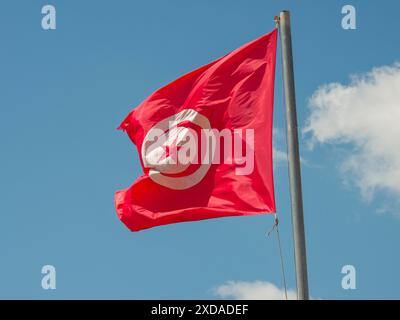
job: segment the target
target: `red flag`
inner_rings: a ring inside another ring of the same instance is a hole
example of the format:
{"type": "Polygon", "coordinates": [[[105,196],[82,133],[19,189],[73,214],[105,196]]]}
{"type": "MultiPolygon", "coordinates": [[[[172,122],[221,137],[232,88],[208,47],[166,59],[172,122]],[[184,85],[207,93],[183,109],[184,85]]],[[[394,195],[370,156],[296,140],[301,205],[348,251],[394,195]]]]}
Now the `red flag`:
{"type": "Polygon", "coordinates": [[[116,192],[115,203],[118,216],[130,230],[135,231],[166,224],[229,216],[249,215],[275,212],[272,152],[272,127],[277,33],[277,29],[239,48],[217,60],[195,70],[181,77],[155,92],[130,113],[120,126],[137,146],[144,174],[128,189],[116,192]]]}

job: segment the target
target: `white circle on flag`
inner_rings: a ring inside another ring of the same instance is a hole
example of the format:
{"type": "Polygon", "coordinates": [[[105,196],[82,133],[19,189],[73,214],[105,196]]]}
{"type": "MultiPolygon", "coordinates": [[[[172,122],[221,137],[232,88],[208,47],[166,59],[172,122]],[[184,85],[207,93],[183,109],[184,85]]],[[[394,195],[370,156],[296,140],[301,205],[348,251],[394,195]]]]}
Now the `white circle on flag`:
{"type": "Polygon", "coordinates": [[[190,129],[184,126],[183,122],[190,122],[203,129],[211,129],[210,123],[207,117],[192,109],[184,109],[178,113],[162,120],[152,127],[147,133],[143,141],[141,151],[142,159],[144,167],[149,168],[149,176],[155,183],[174,190],[182,190],[187,189],[199,183],[207,173],[211,164],[208,160],[206,163],[199,163],[196,170],[186,175],[182,174],[189,168],[190,163],[180,163],[179,159],[173,159],[170,155],[166,154],[166,149],[172,145],[178,146],[185,143],[184,139],[188,136],[190,129]],[[170,176],[174,174],[181,174],[178,176],[170,176]]]}

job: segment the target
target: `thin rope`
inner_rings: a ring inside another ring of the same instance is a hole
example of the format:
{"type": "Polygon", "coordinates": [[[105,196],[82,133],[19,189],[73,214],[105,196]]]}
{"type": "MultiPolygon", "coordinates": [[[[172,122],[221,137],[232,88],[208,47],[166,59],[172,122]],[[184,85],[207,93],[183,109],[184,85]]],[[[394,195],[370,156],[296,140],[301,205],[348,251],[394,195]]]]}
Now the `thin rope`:
{"type": "Polygon", "coordinates": [[[281,238],[280,240],[279,225],[278,227],[279,222],[277,218],[276,219],[276,226],[277,224],[276,230],[278,242],[279,252],[281,265],[282,277],[285,292],[285,296],[286,300],[288,300],[287,289],[286,279],[284,265],[283,255],[282,251],[281,238]]]}
{"type": "Polygon", "coordinates": [[[277,217],[277,214],[274,214],[274,223],[273,227],[269,230],[268,235],[269,237],[273,231],[276,230],[277,237],[278,243],[279,254],[280,258],[280,262],[281,272],[282,282],[284,289],[285,295],[285,299],[288,300],[287,289],[286,279],[284,265],[284,261],[283,257],[282,248],[279,230],[279,221],[277,217]]]}

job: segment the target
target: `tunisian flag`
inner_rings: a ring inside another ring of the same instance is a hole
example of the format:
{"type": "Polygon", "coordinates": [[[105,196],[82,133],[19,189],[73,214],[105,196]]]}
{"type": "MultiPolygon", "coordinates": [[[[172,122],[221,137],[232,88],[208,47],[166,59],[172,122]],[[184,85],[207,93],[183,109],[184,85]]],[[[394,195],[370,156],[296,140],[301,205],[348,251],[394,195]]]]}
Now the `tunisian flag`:
{"type": "Polygon", "coordinates": [[[153,93],[127,116],[118,129],[126,131],[132,141],[137,147],[144,174],[129,188],[116,192],[115,203],[118,216],[130,230],[137,231],[160,225],[228,216],[250,215],[275,212],[272,149],[272,129],[277,29],[239,48],[217,60],[188,73],[153,93]]]}

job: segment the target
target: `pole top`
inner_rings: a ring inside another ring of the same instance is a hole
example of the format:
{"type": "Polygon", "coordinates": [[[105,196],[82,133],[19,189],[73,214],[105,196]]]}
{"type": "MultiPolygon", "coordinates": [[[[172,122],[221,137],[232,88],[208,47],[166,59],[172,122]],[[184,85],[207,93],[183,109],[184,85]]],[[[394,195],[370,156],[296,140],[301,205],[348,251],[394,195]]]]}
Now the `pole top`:
{"type": "Polygon", "coordinates": [[[282,26],[286,25],[290,25],[290,11],[286,10],[284,10],[280,12],[279,17],[279,24],[282,26]]]}
{"type": "Polygon", "coordinates": [[[282,10],[279,14],[279,15],[274,16],[274,21],[277,28],[278,28],[280,24],[284,24],[287,22],[285,21],[290,21],[290,11],[288,10],[282,10]]]}

